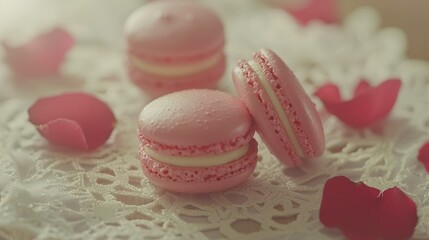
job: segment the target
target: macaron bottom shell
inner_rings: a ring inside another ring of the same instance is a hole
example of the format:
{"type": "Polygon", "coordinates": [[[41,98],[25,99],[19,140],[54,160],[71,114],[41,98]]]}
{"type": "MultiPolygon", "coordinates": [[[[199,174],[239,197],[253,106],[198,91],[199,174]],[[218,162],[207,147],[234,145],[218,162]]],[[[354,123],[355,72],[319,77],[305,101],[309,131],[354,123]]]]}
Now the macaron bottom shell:
{"type": "Polygon", "coordinates": [[[142,169],[147,178],[155,185],[168,190],[176,192],[189,193],[204,193],[220,191],[236,186],[248,179],[255,169],[258,157],[257,154],[257,144],[256,140],[252,139],[249,144],[249,151],[241,158],[222,165],[209,167],[181,167],[163,163],[149,157],[144,151],[142,145],[140,149],[140,156],[142,169]]]}
{"type": "Polygon", "coordinates": [[[202,89],[206,88],[210,89],[214,89],[219,81],[222,77],[226,68],[226,59],[224,54],[222,54],[221,60],[213,67],[206,70],[189,75],[179,76],[160,76],[147,73],[139,69],[129,60],[127,62],[128,73],[133,83],[150,95],[155,97],[177,91],[188,89],[202,89]]]}

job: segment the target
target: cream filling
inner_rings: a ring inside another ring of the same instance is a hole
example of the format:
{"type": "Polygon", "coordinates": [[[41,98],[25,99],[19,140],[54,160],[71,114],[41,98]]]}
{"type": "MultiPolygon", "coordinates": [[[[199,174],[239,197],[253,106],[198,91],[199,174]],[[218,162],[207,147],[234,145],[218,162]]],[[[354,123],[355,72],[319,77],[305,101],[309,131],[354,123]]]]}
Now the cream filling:
{"type": "Polygon", "coordinates": [[[223,52],[221,52],[209,58],[194,63],[186,64],[178,64],[174,65],[174,64],[170,65],[166,64],[155,64],[143,61],[135,56],[131,56],[131,61],[134,66],[138,69],[147,73],[155,75],[169,77],[184,76],[204,71],[213,67],[219,62],[220,62],[223,56],[223,52]]]}
{"type": "Polygon", "coordinates": [[[274,91],[268,81],[265,77],[262,70],[258,64],[255,61],[251,60],[247,62],[257,75],[259,79],[259,81],[262,85],[272,104],[278,117],[292,144],[298,156],[304,157],[303,151],[300,145],[292,127],[288,117],[283,109],[281,104],[274,91]]]}
{"type": "Polygon", "coordinates": [[[153,159],[167,164],[184,167],[206,167],[222,165],[239,159],[243,157],[247,153],[249,149],[249,145],[247,144],[239,148],[225,153],[213,155],[192,157],[176,156],[166,155],[153,150],[148,147],[144,147],[144,150],[147,155],[153,159]]]}

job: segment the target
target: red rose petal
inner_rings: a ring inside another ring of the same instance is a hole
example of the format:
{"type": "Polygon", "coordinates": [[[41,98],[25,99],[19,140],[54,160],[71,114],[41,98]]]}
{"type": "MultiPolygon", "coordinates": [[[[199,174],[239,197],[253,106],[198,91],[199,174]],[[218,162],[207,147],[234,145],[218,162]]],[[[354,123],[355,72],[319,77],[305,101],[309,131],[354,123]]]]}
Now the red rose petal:
{"type": "Polygon", "coordinates": [[[418,156],[418,160],[423,164],[427,172],[428,171],[429,173],[429,142],[427,142],[420,148],[418,156]]]}
{"type": "Polygon", "coordinates": [[[324,189],[322,202],[320,210],[320,221],[327,227],[333,228],[337,227],[347,232],[353,233],[357,232],[361,233],[360,237],[365,236],[370,236],[374,235],[373,221],[361,221],[361,219],[373,219],[373,206],[380,191],[374,188],[368,186],[363,183],[355,183],[343,176],[330,178],[326,183],[324,189]]]}
{"type": "Polygon", "coordinates": [[[354,92],[354,96],[356,97],[364,93],[369,90],[370,90],[371,87],[369,83],[365,80],[361,80],[356,87],[354,92]]]}
{"type": "Polygon", "coordinates": [[[409,239],[413,234],[418,221],[417,214],[417,208],[415,203],[404,193],[399,189],[400,188],[395,187],[385,190],[380,198],[379,211],[379,215],[380,221],[379,223],[380,237],[384,239],[394,240],[409,239]]]}
{"type": "Polygon", "coordinates": [[[5,60],[9,65],[16,76],[23,78],[46,76],[52,75],[58,73],[68,51],[74,44],[74,38],[66,31],[60,28],[56,28],[35,38],[26,44],[21,46],[13,47],[3,42],[2,45],[6,52],[5,60]]]}
{"type": "Polygon", "coordinates": [[[312,21],[317,20],[327,23],[338,23],[338,15],[337,4],[336,0],[307,0],[303,6],[296,7],[292,7],[287,5],[283,5],[282,8],[288,12],[302,25],[306,25],[312,21]]]}
{"type": "Polygon", "coordinates": [[[320,211],[320,219],[321,223],[330,228],[339,228],[348,239],[357,240],[390,239],[397,240],[406,239],[412,236],[417,223],[417,211],[415,203],[404,193],[400,189],[396,187],[389,189],[382,193],[377,189],[368,186],[363,183],[354,183],[344,176],[330,178],[325,184],[320,211]]]}
{"type": "Polygon", "coordinates": [[[323,197],[319,214],[320,220],[324,225],[331,228],[338,227],[346,216],[345,214],[349,208],[348,204],[348,200],[353,192],[355,183],[351,181],[347,178],[343,176],[338,176],[330,179],[326,182],[323,192],[323,197]]]}
{"type": "Polygon", "coordinates": [[[370,87],[367,83],[363,81],[359,83],[355,90],[355,95],[353,99],[346,101],[341,100],[339,90],[337,86],[333,84],[327,84],[319,88],[314,94],[319,97],[329,112],[330,112],[346,124],[355,128],[362,128],[367,127],[386,117],[392,109],[396,101],[401,84],[400,79],[390,79],[385,81],[377,87],[370,87]]]}
{"type": "Polygon", "coordinates": [[[105,103],[90,95],[83,93],[69,93],[40,99],[29,108],[30,122],[37,126],[40,133],[47,139],[53,143],[79,150],[92,150],[104,144],[111,134],[115,125],[116,121],[112,111],[105,103]]]}
{"type": "Polygon", "coordinates": [[[378,235],[376,227],[377,220],[376,213],[377,211],[376,200],[380,193],[378,189],[370,187],[365,184],[361,182],[354,183],[354,185],[352,188],[352,193],[348,197],[346,201],[348,207],[345,212],[346,216],[341,222],[338,227],[344,231],[350,233],[358,234],[362,237],[369,239],[373,237],[378,235]],[[362,221],[363,218],[366,221],[362,221]]]}

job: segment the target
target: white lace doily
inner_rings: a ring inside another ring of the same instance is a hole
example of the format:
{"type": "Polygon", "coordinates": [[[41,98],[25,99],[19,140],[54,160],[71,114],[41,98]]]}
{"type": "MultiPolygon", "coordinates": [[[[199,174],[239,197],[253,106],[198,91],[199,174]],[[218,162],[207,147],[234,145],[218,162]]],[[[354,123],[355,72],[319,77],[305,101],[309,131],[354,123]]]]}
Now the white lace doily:
{"type": "MultiPolygon", "coordinates": [[[[399,76],[403,82],[398,101],[390,117],[373,129],[357,130],[347,128],[334,117],[321,110],[327,142],[325,156],[306,162],[297,169],[286,169],[270,155],[264,145],[260,144],[260,158],[256,171],[248,181],[240,186],[224,192],[201,195],[176,194],[153,187],[142,174],[137,156],[138,142],[135,131],[137,115],[148,100],[127,78],[124,68],[122,25],[126,16],[143,1],[90,0],[59,1],[53,0],[9,0],[0,2],[0,37],[18,43],[58,24],[67,28],[78,40],[77,46],[70,52],[63,68],[63,75],[51,83],[36,81],[32,84],[18,85],[12,82],[7,68],[2,62],[0,71],[0,239],[84,239],[88,240],[109,239],[343,239],[338,230],[324,228],[318,217],[323,183],[332,176],[345,175],[356,181],[360,180],[382,189],[397,185],[417,202],[419,222],[414,235],[415,239],[429,239],[429,175],[416,158],[419,146],[429,138],[429,96],[429,62],[405,59],[406,42],[403,32],[393,28],[379,29],[378,15],[371,9],[361,9],[351,14],[341,26],[328,26],[315,22],[304,28],[299,26],[286,14],[278,10],[270,9],[258,1],[238,0],[204,1],[219,13],[226,24],[228,67],[220,88],[233,93],[230,71],[239,58],[249,58],[252,52],[262,47],[268,47],[279,53],[294,70],[309,93],[330,79],[349,93],[360,78],[368,78],[374,85],[391,76],[399,76]],[[26,110],[38,97],[76,90],[83,90],[94,94],[109,103],[118,119],[118,125],[108,143],[97,151],[90,153],[68,152],[49,145],[29,122],[26,110]]],[[[321,103],[315,99],[321,109],[321,103]]]]}

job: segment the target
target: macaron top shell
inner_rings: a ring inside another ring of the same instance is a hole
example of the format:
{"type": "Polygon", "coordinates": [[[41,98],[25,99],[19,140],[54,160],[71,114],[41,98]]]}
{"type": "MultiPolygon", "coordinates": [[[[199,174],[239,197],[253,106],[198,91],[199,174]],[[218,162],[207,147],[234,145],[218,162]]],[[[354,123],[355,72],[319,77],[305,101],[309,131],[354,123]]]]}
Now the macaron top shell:
{"type": "MultiPolygon", "coordinates": [[[[251,117],[247,109],[244,104],[239,98],[217,90],[199,89],[192,89],[165,95],[153,101],[144,107],[139,117],[138,128],[140,138],[143,143],[148,143],[153,144],[156,150],[175,150],[179,149],[190,150],[183,155],[198,155],[198,151],[206,152],[222,152],[235,149],[249,142],[253,136],[254,131],[251,117]]],[[[177,155],[177,151],[173,154],[177,155]]]]}
{"type": "Polygon", "coordinates": [[[208,9],[192,1],[186,0],[159,0],[145,4],[130,15],[125,25],[125,33],[128,43],[129,51],[135,55],[146,59],[163,60],[174,60],[190,58],[210,56],[219,49],[222,49],[224,44],[224,31],[222,23],[215,13],[208,9]]]}

